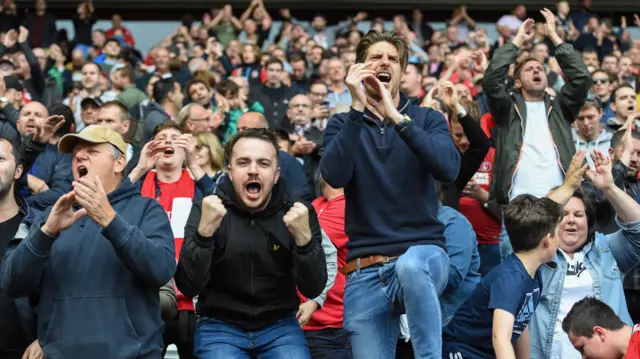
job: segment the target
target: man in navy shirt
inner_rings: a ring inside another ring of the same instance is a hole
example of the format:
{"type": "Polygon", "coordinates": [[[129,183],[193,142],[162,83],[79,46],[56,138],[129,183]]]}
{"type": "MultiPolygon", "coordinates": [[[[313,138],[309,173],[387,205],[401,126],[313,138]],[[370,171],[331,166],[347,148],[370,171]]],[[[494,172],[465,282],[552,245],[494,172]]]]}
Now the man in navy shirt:
{"type": "Polygon", "coordinates": [[[441,354],[441,315],[439,297],[447,284],[448,262],[442,224],[437,218],[439,205],[436,194],[436,181],[451,182],[457,177],[460,164],[459,154],[452,142],[445,119],[439,112],[409,104],[408,98],[399,91],[400,79],[408,61],[408,44],[396,34],[371,31],[360,42],[356,51],[357,63],[350,68],[346,83],[352,96],[352,108],[348,113],[336,114],[330,119],[325,132],[321,170],[322,176],[331,187],[345,189],[346,207],[345,230],[349,237],[347,263],[341,270],[348,275],[344,300],[344,326],[351,334],[354,359],[370,359],[394,357],[399,327],[399,315],[406,312],[416,358],[439,358],[441,354]]]}

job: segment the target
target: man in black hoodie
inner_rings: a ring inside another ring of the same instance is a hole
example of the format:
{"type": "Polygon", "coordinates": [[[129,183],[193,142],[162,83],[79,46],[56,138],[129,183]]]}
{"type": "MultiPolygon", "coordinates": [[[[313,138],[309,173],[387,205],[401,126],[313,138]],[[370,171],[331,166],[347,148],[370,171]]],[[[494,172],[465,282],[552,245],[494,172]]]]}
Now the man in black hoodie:
{"type": "Polygon", "coordinates": [[[310,358],[305,339],[295,314],[299,305],[295,287],[307,298],[318,297],[327,282],[326,264],[321,243],[321,231],[312,205],[292,201],[279,177],[278,143],[275,135],[267,129],[247,129],[235,135],[226,145],[225,155],[230,181],[225,181],[218,186],[212,195],[205,197],[202,203],[193,206],[185,230],[185,238],[175,278],[176,285],[181,292],[190,297],[199,296],[196,310],[200,316],[194,340],[194,356],[201,358],[237,358],[252,355],[285,358],[310,358]]]}

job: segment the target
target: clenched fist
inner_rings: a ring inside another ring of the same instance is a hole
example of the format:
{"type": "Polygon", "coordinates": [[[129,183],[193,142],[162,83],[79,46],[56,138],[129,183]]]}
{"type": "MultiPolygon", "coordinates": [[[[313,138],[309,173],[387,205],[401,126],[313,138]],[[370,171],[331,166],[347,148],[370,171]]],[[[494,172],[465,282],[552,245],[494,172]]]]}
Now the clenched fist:
{"type": "Polygon", "coordinates": [[[309,211],[307,207],[301,203],[297,202],[290,208],[287,214],[282,218],[289,231],[293,236],[297,246],[301,247],[309,243],[312,237],[309,222],[309,211]]]}
{"type": "Polygon", "coordinates": [[[198,233],[203,237],[211,237],[219,227],[223,218],[226,215],[227,211],[219,197],[215,195],[209,195],[203,199],[201,217],[198,228],[198,233]]]}

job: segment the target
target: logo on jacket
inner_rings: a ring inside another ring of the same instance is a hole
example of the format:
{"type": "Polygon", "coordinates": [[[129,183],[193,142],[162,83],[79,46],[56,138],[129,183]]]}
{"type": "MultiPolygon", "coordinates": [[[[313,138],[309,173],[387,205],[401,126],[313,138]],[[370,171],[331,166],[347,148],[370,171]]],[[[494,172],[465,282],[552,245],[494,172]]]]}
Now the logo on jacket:
{"type": "Polygon", "coordinates": [[[491,163],[488,161],[483,161],[479,168],[479,171],[486,172],[490,172],[491,170],[491,163]]]}
{"type": "Polygon", "coordinates": [[[274,252],[279,250],[280,246],[281,245],[274,244],[273,247],[272,246],[274,252]]]}

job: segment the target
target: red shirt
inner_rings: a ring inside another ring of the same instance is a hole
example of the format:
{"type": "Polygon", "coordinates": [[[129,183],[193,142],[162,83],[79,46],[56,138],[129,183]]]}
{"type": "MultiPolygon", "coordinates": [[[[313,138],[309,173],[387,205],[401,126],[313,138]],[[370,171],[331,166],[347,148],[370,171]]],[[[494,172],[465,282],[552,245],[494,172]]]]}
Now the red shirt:
{"type": "Polygon", "coordinates": [[[633,333],[628,346],[626,354],[624,359],[640,359],[640,325],[636,325],[634,328],[633,333]]]}
{"type": "MultiPolygon", "coordinates": [[[[499,237],[501,230],[501,222],[489,213],[478,200],[467,197],[461,197],[459,205],[459,211],[468,219],[476,233],[476,237],[479,244],[495,244],[499,243],[499,237]]],[[[492,173],[495,153],[495,148],[491,147],[473,178],[482,189],[489,191],[492,177],[492,173]]],[[[482,116],[481,126],[489,138],[492,118],[489,116],[482,116]]]]}
{"type": "MultiPolygon", "coordinates": [[[[174,238],[176,261],[179,261],[181,249],[184,241],[184,230],[191,208],[195,191],[195,184],[188,171],[183,169],[181,176],[177,182],[167,183],[157,180],[155,171],[149,172],[145,178],[141,190],[142,196],[156,199],[168,214],[173,232],[174,238]]],[[[176,287],[177,300],[178,310],[187,310],[194,311],[193,300],[182,294],[176,287]]]]}
{"type": "MultiPolygon", "coordinates": [[[[320,330],[330,328],[342,328],[344,307],[343,300],[346,276],[339,271],[346,264],[347,246],[348,238],[345,232],[345,198],[343,194],[328,201],[322,196],[314,200],[312,204],[317,214],[320,225],[337,249],[338,272],[333,287],[328,291],[326,299],[322,308],[314,312],[308,323],[303,328],[303,330],[320,330]]],[[[298,292],[301,302],[305,302],[308,300],[298,292]]]]}

